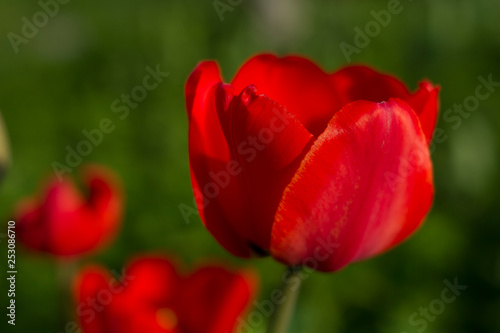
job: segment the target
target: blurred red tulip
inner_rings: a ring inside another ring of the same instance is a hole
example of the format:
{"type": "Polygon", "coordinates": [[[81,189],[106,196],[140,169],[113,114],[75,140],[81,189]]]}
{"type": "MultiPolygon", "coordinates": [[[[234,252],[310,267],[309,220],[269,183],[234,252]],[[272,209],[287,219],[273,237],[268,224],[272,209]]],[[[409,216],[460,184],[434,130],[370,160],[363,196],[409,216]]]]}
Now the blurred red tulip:
{"type": "Polygon", "coordinates": [[[123,201],[121,187],[117,178],[109,169],[94,165],[84,168],[84,183],[88,191],[85,195],[81,194],[73,182],[65,177],[61,182],[55,177],[47,184],[41,198],[33,197],[21,201],[16,210],[15,216],[18,240],[31,249],[52,254],[58,256],[74,256],[86,254],[98,249],[110,241],[115,235],[120,224],[121,220],[123,201]]]}
{"type": "Polygon", "coordinates": [[[89,267],[80,272],[75,282],[75,291],[77,303],[77,313],[84,333],[166,333],[216,333],[233,332],[239,317],[253,298],[255,278],[247,272],[231,272],[222,266],[204,266],[188,276],[180,276],[173,264],[165,258],[158,256],[150,256],[137,259],[131,262],[118,283],[106,270],[100,267],[89,267]]]}
{"type": "Polygon", "coordinates": [[[350,66],[329,75],[309,60],[295,56],[280,58],[266,54],[253,57],[242,66],[230,84],[223,84],[217,63],[210,61],[201,62],[189,77],[186,86],[186,101],[189,119],[189,151],[192,183],[198,208],[205,226],[227,250],[241,257],[248,257],[255,253],[270,254],[287,265],[305,264],[323,271],[334,271],[351,262],[373,256],[403,241],[421,224],[431,205],[433,196],[432,166],[428,147],[435,125],[438,109],[438,88],[427,81],[422,82],[415,93],[410,93],[403,83],[390,76],[379,73],[365,66],[350,66]]]}

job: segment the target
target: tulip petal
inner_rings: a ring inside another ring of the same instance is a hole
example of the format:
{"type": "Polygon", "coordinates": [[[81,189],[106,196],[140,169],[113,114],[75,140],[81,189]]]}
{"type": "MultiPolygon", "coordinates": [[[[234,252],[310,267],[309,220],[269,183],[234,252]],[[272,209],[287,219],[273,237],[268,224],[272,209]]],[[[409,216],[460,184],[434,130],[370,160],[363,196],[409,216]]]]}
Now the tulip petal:
{"type": "Polygon", "coordinates": [[[85,206],[88,214],[93,216],[93,221],[86,221],[94,231],[93,233],[99,235],[99,242],[104,243],[109,242],[116,234],[119,228],[123,210],[124,202],[124,198],[122,192],[122,187],[118,178],[106,169],[96,165],[87,165],[82,173],[89,191],[85,206]]]}
{"type": "Polygon", "coordinates": [[[173,264],[164,258],[153,256],[146,256],[144,257],[135,259],[126,270],[126,279],[130,281],[127,291],[127,296],[134,300],[134,302],[149,304],[158,304],[162,302],[167,303],[171,302],[177,290],[176,286],[179,282],[179,277],[173,264]]]}
{"type": "Polygon", "coordinates": [[[228,159],[228,154],[227,147],[224,147],[224,138],[218,121],[216,112],[214,108],[214,89],[221,83],[221,79],[219,69],[216,63],[212,61],[206,61],[199,64],[191,74],[186,84],[186,99],[187,109],[190,125],[190,143],[195,146],[195,152],[205,155],[210,158],[224,161],[228,159]]]}
{"type": "Polygon", "coordinates": [[[329,75],[308,59],[295,56],[288,56],[280,58],[270,54],[262,54],[251,58],[239,69],[231,84],[235,87],[235,94],[240,94],[247,86],[252,85],[256,86],[259,94],[264,94],[284,107],[292,114],[313,134],[317,136],[323,131],[335,111],[340,109],[342,105],[329,79],[329,75]]]}
{"type": "Polygon", "coordinates": [[[432,166],[425,137],[416,114],[404,101],[395,99],[381,104],[365,101],[352,102],[334,115],[327,128],[310,149],[283,195],[276,216],[272,231],[271,252],[274,257],[288,265],[307,264],[323,271],[335,271],[352,261],[359,260],[378,254],[404,239],[421,224],[431,204],[433,195],[432,166]]]}
{"type": "Polygon", "coordinates": [[[199,269],[190,276],[186,278],[182,286],[183,291],[182,296],[178,301],[178,311],[180,327],[180,331],[184,333],[198,333],[203,332],[208,333],[233,332],[235,328],[237,318],[243,313],[253,296],[254,292],[254,282],[251,276],[240,273],[234,273],[229,271],[222,267],[214,266],[207,266],[199,269]]]}
{"type": "Polygon", "coordinates": [[[17,223],[17,237],[20,242],[27,247],[42,252],[52,252],[51,243],[52,237],[50,237],[50,228],[45,224],[45,220],[42,217],[42,209],[35,198],[29,198],[20,201],[17,205],[15,215],[17,223]]]}
{"type": "Polygon", "coordinates": [[[382,74],[366,66],[359,65],[357,66],[347,66],[334,73],[330,76],[332,82],[335,88],[339,93],[342,105],[359,100],[365,100],[375,102],[380,102],[387,101],[391,98],[399,98],[405,100],[409,97],[410,93],[403,83],[390,75],[382,74]]]}
{"type": "Polygon", "coordinates": [[[392,76],[380,73],[366,66],[348,66],[334,73],[330,76],[334,89],[338,92],[342,105],[359,100],[365,100],[375,102],[380,102],[387,101],[391,98],[398,98],[406,101],[418,115],[421,122],[423,130],[429,144],[432,137],[437,116],[438,108],[438,94],[439,88],[432,86],[431,82],[425,81],[419,84],[419,88],[414,94],[410,93],[405,85],[400,81],[392,76]]]}
{"type": "MultiPolygon", "coordinates": [[[[207,61],[199,64],[188,79],[186,86],[186,101],[189,119],[189,152],[191,179],[197,205],[202,221],[215,238],[229,251],[236,255],[243,257],[251,257],[251,252],[246,241],[231,227],[227,220],[226,213],[218,200],[210,200],[212,187],[217,185],[210,176],[210,171],[214,172],[225,168],[230,159],[229,150],[219,122],[215,104],[215,91],[221,80],[218,66],[215,62],[207,61]]],[[[222,195],[231,194],[231,189],[222,189],[222,195]]]]}
{"type": "Polygon", "coordinates": [[[434,87],[429,81],[424,81],[419,84],[419,89],[407,99],[408,104],[417,112],[424,134],[426,135],[427,143],[430,145],[437,120],[439,105],[439,87],[434,87]]]}
{"type": "Polygon", "coordinates": [[[207,333],[233,332],[238,318],[244,311],[254,295],[256,283],[254,275],[249,272],[232,272],[220,265],[206,266],[185,277],[178,275],[174,266],[168,259],[160,255],[150,255],[137,258],[131,262],[121,277],[112,276],[104,269],[98,266],[92,266],[84,269],[77,275],[74,285],[75,302],[78,303],[77,314],[83,330],[88,333],[207,333]]]}
{"type": "Polygon", "coordinates": [[[109,290],[110,287],[109,282],[111,278],[107,271],[100,267],[96,266],[86,268],[79,273],[75,280],[74,287],[74,292],[76,303],[78,303],[77,312],[79,322],[83,332],[98,333],[109,333],[107,322],[108,320],[108,308],[101,305],[97,304],[99,311],[95,311],[89,303],[89,300],[96,300],[97,295],[104,293],[109,290]]]}
{"type": "Polygon", "coordinates": [[[30,248],[40,251],[62,256],[69,256],[83,253],[93,249],[98,245],[100,232],[90,229],[94,224],[98,226],[99,222],[87,211],[83,197],[76,190],[72,181],[66,179],[61,182],[54,180],[48,185],[44,194],[43,201],[39,203],[36,198],[31,198],[24,201],[17,208],[16,217],[18,221],[18,235],[21,242],[30,248]]]}
{"type": "Polygon", "coordinates": [[[113,332],[128,332],[132,333],[141,332],[162,333],[178,332],[175,299],[179,289],[180,278],[173,264],[161,256],[146,256],[135,259],[127,268],[123,280],[124,290],[116,296],[116,301],[111,304],[108,325],[113,325],[113,332]]]}
{"type": "Polygon", "coordinates": [[[55,179],[49,182],[45,190],[43,199],[32,198],[25,200],[19,204],[15,214],[18,221],[18,237],[26,246],[39,251],[46,252],[61,256],[69,256],[80,255],[95,250],[109,241],[116,233],[121,220],[122,204],[123,200],[119,183],[114,175],[104,168],[96,166],[86,167],[86,179],[85,184],[89,190],[89,198],[84,198],[71,180],[66,178],[61,181],[55,179]]]}
{"type": "Polygon", "coordinates": [[[218,89],[218,101],[226,101],[218,106],[219,116],[230,150],[232,160],[240,169],[228,182],[227,188],[234,190],[229,197],[224,198],[220,196],[221,204],[233,209],[232,215],[228,215],[234,229],[247,237],[253,245],[267,252],[269,248],[271,229],[275,214],[284,189],[294,174],[314,137],[308,132],[306,128],[280,105],[263,95],[257,95],[255,87],[250,86],[243,90],[239,96],[233,98],[232,86],[224,85],[218,89]]]}
{"type": "Polygon", "coordinates": [[[175,329],[177,325],[174,313],[175,303],[175,295],[179,292],[178,288],[180,279],[171,263],[162,257],[151,256],[134,260],[128,268],[124,271],[123,276],[111,276],[105,269],[98,266],[92,266],[84,269],[80,272],[75,281],[75,292],[76,300],[83,304],[82,309],[78,310],[79,320],[84,331],[91,333],[127,332],[132,333],[148,331],[152,333],[169,332],[179,332],[175,329]],[[170,328],[166,328],[166,320],[161,315],[161,310],[165,311],[170,308],[175,320],[170,328]],[[92,316],[88,310],[84,311],[87,307],[94,306],[99,314],[92,316]],[[90,299],[97,303],[88,304],[90,299]]]}

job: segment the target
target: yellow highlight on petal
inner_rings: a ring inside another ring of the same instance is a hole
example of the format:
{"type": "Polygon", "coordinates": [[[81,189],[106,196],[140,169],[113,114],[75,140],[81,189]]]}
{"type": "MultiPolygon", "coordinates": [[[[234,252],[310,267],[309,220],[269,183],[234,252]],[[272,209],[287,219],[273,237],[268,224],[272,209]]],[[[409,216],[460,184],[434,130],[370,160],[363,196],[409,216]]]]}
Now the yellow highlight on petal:
{"type": "Polygon", "coordinates": [[[158,310],[157,311],[156,315],[157,321],[161,327],[167,330],[171,330],[175,328],[178,324],[178,320],[176,315],[174,311],[168,308],[162,308],[158,310]]]}

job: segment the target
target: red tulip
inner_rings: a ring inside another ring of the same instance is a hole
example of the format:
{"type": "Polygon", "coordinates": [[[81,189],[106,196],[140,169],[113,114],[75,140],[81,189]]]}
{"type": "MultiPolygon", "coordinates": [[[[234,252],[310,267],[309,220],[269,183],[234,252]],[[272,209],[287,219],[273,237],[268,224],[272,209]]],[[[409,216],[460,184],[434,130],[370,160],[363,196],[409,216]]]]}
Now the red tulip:
{"type": "Polygon", "coordinates": [[[188,276],[180,276],[173,264],[165,258],[158,256],[150,256],[134,260],[125,271],[120,283],[116,282],[106,270],[100,267],[90,267],[84,270],[78,275],[75,285],[78,317],[84,333],[216,333],[233,332],[237,319],[251,301],[254,289],[254,278],[246,272],[231,272],[221,266],[204,266],[188,276]]]}
{"type": "Polygon", "coordinates": [[[204,225],[229,252],[241,257],[249,257],[254,253],[269,254],[287,265],[305,264],[323,271],[334,271],[352,262],[373,256],[401,242],[418,228],[430,208],[433,196],[432,166],[428,147],[436,121],[438,106],[438,89],[425,80],[413,94],[398,80],[363,66],[348,67],[328,75],[309,60],[294,56],[280,58],[266,54],[253,57],[242,66],[230,84],[223,84],[217,63],[208,60],[199,64],[186,83],[186,101],[189,119],[189,152],[192,183],[198,208],[204,225]]]}
{"type": "Polygon", "coordinates": [[[86,254],[101,247],[115,236],[121,220],[123,200],[121,188],[115,175],[103,167],[97,166],[90,166],[85,169],[84,181],[88,194],[82,195],[70,179],[64,178],[61,182],[54,177],[45,188],[41,198],[33,197],[22,201],[18,206],[15,214],[17,223],[17,237],[25,246],[34,250],[48,253],[58,256],[72,256],[86,254]]]}

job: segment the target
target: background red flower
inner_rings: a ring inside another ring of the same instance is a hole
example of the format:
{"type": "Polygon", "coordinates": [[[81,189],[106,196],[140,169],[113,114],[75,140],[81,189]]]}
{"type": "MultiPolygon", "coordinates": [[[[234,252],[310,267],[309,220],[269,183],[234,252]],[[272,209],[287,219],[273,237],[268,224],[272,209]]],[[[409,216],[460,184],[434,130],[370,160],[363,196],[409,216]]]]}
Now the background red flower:
{"type": "Polygon", "coordinates": [[[133,260],[125,270],[120,283],[103,268],[96,266],[82,270],[75,281],[75,297],[77,304],[77,313],[84,333],[140,333],[144,332],[209,333],[232,332],[237,324],[237,318],[243,314],[253,297],[255,286],[255,277],[248,272],[233,272],[221,265],[206,265],[187,275],[181,275],[171,261],[161,256],[145,256],[133,260]]]}
{"type": "Polygon", "coordinates": [[[109,242],[116,234],[120,224],[123,210],[123,196],[120,183],[116,175],[112,171],[102,166],[93,165],[83,168],[83,180],[86,193],[82,193],[71,179],[65,178],[61,181],[54,177],[43,188],[40,194],[21,201],[18,205],[15,214],[18,240],[32,250],[49,253],[58,256],[68,256],[83,255],[97,250],[109,242]]]}

